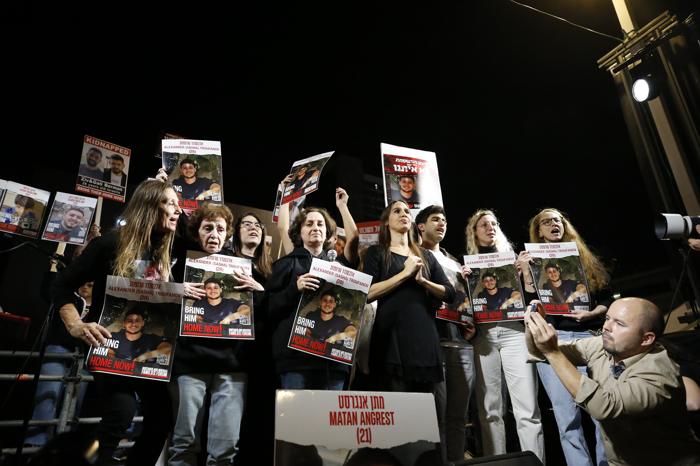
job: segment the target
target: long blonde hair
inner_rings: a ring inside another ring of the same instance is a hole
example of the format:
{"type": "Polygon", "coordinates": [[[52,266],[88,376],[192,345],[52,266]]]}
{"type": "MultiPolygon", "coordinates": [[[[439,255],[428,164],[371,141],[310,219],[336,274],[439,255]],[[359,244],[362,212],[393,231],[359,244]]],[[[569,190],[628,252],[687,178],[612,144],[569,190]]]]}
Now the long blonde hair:
{"type": "Polygon", "coordinates": [[[544,208],[529,221],[529,232],[530,242],[535,243],[541,243],[545,242],[544,238],[540,235],[540,222],[544,214],[550,213],[559,216],[562,220],[564,230],[561,242],[575,242],[577,246],[582,264],[584,268],[589,286],[593,292],[599,291],[607,286],[610,280],[609,274],[600,260],[587,246],[583,239],[564,214],[558,210],[553,208],[544,208]]]}
{"type": "MultiPolygon", "coordinates": [[[[466,250],[468,255],[479,254],[479,250],[476,238],[476,229],[478,221],[483,217],[487,215],[490,215],[497,219],[494,211],[489,209],[478,209],[469,219],[465,231],[466,250]]],[[[501,229],[500,225],[496,228],[495,243],[495,248],[497,252],[513,251],[513,246],[501,229]]]]}
{"type": "MultiPolygon", "coordinates": [[[[151,251],[152,246],[151,237],[154,230],[162,220],[162,212],[161,204],[168,189],[173,189],[171,184],[156,180],[147,180],[139,184],[121,216],[126,223],[118,229],[118,241],[115,264],[113,272],[118,276],[133,277],[135,270],[135,263],[151,251]]],[[[156,263],[163,280],[169,280],[171,268],[171,254],[175,233],[167,230],[163,235],[162,241],[152,253],[152,258],[156,263]]]]}

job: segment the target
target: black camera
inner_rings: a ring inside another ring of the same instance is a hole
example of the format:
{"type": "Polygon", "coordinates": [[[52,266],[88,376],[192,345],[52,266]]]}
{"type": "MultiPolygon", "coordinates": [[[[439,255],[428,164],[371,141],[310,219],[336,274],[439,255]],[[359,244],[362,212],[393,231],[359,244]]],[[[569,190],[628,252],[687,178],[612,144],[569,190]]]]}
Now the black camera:
{"type": "Polygon", "coordinates": [[[654,227],[656,236],[659,240],[694,238],[700,238],[700,234],[696,231],[695,227],[700,224],[700,216],[683,216],[679,214],[661,213],[656,217],[654,227]]]}

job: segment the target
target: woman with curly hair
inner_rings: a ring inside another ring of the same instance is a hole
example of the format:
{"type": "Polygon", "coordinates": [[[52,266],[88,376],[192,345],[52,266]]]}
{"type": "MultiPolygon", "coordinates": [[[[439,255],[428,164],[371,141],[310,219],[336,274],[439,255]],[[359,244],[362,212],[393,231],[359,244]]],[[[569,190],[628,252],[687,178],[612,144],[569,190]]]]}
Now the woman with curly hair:
{"type": "MultiPolygon", "coordinates": [[[[547,316],[547,320],[557,331],[558,341],[564,341],[592,337],[591,331],[601,328],[608,308],[613,300],[612,293],[609,287],[610,277],[600,259],[591,251],[575,228],[563,213],[553,208],[544,208],[529,221],[529,232],[530,242],[539,243],[574,242],[577,246],[591,295],[590,311],[574,311],[566,315],[558,316],[547,316]]],[[[581,421],[581,411],[549,365],[545,363],[538,363],[537,368],[540,378],[553,406],[563,452],[569,465],[603,465],[608,463],[598,422],[594,420],[596,428],[596,458],[589,453],[581,421]]],[[[523,266],[525,291],[529,293],[535,293],[535,285],[528,266],[523,266]]],[[[520,257],[524,265],[531,260],[529,253],[523,252],[520,257]]],[[[554,277],[560,283],[563,277],[557,272],[554,277]]],[[[585,374],[586,366],[580,366],[579,371],[585,374]]]]}

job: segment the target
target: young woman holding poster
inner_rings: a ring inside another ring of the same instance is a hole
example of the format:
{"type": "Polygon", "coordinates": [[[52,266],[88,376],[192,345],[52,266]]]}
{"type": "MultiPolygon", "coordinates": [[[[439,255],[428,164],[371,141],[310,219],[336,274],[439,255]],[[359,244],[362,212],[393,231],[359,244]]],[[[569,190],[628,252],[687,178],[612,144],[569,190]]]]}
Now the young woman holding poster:
{"type": "MultiPolygon", "coordinates": [[[[557,330],[558,340],[563,341],[591,337],[590,330],[600,329],[606,312],[613,299],[609,284],[609,275],[600,260],[590,250],[568,219],[558,209],[548,208],[542,210],[529,221],[530,243],[575,242],[579,252],[581,262],[585,271],[591,297],[591,311],[577,311],[561,316],[547,316],[547,320],[557,330]]],[[[599,424],[594,420],[596,428],[596,452],[597,460],[589,453],[581,421],[581,411],[549,365],[545,363],[538,363],[537,368],[540,378],[553,406],[563,452],[568,464],[587,465],[608,464],[599,424]]],[[[529,293],[535,293],[535,286],[527,263],[531,260],[529,253],[522,251],[520,258],[523,264],[525,291],[529,293]]],[[[585,374],[586,367],[582,366],[577,369],[585,374]]]]}
{"type": "Polygon", "coordinates": [[[271,276],[267,283],[267,300],[269,324],[273,333],[273,354],[277,374],[280,378],[280,387],[286,389],[320,389],[343,390],[350,366],[288,348],[288,344],[300,298],[305,291],[317,291],[321,282],[309,273],[313,257],[328,260],[327,252],[331,247],[330,238],[335,235],[335,223],[324,208],[309,207],[302,210],[289,227],[289,236],[294,246],[292,252],[275,262],[271,276]]]}
{"type": "Polygon", "coordinates": [[[434,255],[428,253],[419,246],[412,231],[412,219],[408,204],[403,201],[394,201],[381,213],[380,222],[379,244],[370,247],[365,254],[363,271],[374,278],[368,296],[368,302],[379,300],[370,345],[370,377],[372,388],[376,390],[433,393],[436,384],[444,380],[439,336],[434,320],[434,311],[439,301],[449,302],[454,299],[454,290],[434,255]]]}
{"type": "MultiPolygon", "coordinates": [[[[181,212],[176,194],[171,185],[157,180],[148,180],[141,183],[134,192],[122,215],[124,225],[91,241],[82,254],[55,279],[52,288],[52,298],[70,335],[90,345],[101,346],[111,337],[110,332],[96,322],[102,310],[107,275],[141,278],[138,271],[149,270],[155,279],[167,281],[171,278],[171,261],[176,229],[181,212]],[[93,281],[93,306],[83,321],[73,302],[73,291],[87,281],[93,281]]],[[[140,397],[143,414],[142,432],[128,455],[127,465],[155,464],[172,425],[172,413],[167,384],[156,381],[96,373],[94,375],[102,409],[102,419],[96,434],[100,444],[97,465],[112,464],[114,451],[132,421],[136,408],[136,394],[140,397]]]]}
{"type": "MultiPolygon", "coordinates": [[[[236,455],[244,406],[247,378],[252,342],[238,340],[214,339],[179,336],[173,370],[179,395],[179,402],[168,464],[175,466],[196,465],[202,434],[202,421],[207,408],[204,403],[210,392],[207,454],[207,464],[230,464],[236,455]]],[[[229,250],[223,250],[224,245],[234,234],[234,217],[228,207],[219,204],[205,203],[189,217],[188,228],[190,237],[196,244],[196,249],[212,254],[234,254],[229,250]]],[[[265,288],[253,277],[236,273],[236,279],[242,284],[236,289],[262,292],[265,288]]],[[[202,285],[186,284],[186,295],[195,298],[203,297],[202,285]]],[[[258,244],[251,252],[251,259],[257,250],[262,248],[258,239],[258,244]]],[[[244,219],[256,218],[247,214],[244,219]]],[[[240,228],[241,220],[236,225],[240,228]]]]}
{"type": "MultiPolygon", "coordinates": [[[[540,413],[537,400],[537,377],[535,368],[527,362],[527,349],[525,344],[524,327],[522,321],[506,322],[482,323],[478,325],[476,337],[471,340],[475,351],[476,383],[476,399],[482,432],[484,455],[506,454],[506,438],[503,414],[507,402],[503,399],[502,382],[502,374],[504,374],[512,405],[521,449],[532,451],[544,462],[544,440],[540,413]]],[[[472,255],[508,251],[512,251],[512,246],[502,231],[494,212],[490,210],[479,210],[470,217],[466,229],[466,238],[467,254],[472,255]]]]}

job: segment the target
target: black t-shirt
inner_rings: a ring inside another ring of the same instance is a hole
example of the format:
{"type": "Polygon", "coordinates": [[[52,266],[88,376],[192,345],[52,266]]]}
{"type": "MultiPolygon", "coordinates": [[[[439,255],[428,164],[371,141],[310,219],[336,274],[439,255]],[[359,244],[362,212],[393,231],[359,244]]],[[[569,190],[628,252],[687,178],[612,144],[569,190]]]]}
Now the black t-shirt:
{"type": "Polygon", "coordinates": [[[132,360],[145,353],[154,350],[163,342],[168,341],[164,338],[155,334],[143,333],[142,336],[137,340],[131,341],[127,339],[126,333],[123,329],[113,333],[111,339],[119,342],[118,348],[114,348],[116,358],[132,360]]]}
{"type": "Polygon", "coordinates": [[[478,298],[486,298],[487,302],[487,310],[495,310],[500,309],[503,304],[506,300],[510,298],[514,290],[508,287],[504,287],[500,288],[497,288],[497,293],[493,295],[489,294],[485,289],[478,294],[478,298]]]}
{"type": "Polygon", "coordinates": [[[210,304],[206,299],[198,300],[193,303],[193,307],[201,307],[204,309],[203,320],[206,323],[218,323],[231,314],[237,311],[242,302],[234,299],[223,298],[221,302],[215,305],[210,304]]]}
{"type": "Polygon", "coordinates": [[[353,325],[351,321],[344,317],[334,313],[332,318],[324,321],[322,318],[321,311],[317,309],[306,315],[306,318],[315,322],[314,327],[310,329],[311,333],[311,337],[323,341],[332,336],[345,330],[348,326],[353,325]]]}
{"type": "Polygon", "coordinates": [[[175,191],[181,195],[182,199],[192,200],[197,198],[202,192],[209,190],[213,182],[211,179],[197,177],[194,183],[190,184],[185,183],[185,178],[181,177],[173,180],[173,187],[175,191]]]}
{"type": "Polygon", "coordinates": [[[554,286],[548,281],[544,284],[542,288],[546,290],[551,290],[552,292],[551,302],[555,304],[561,304],[565,303],[567,299],[570,295],[576,291],[577,283],[576,281],[568,279],[562,280],[561,284],[558,288],[554,286]]]}

